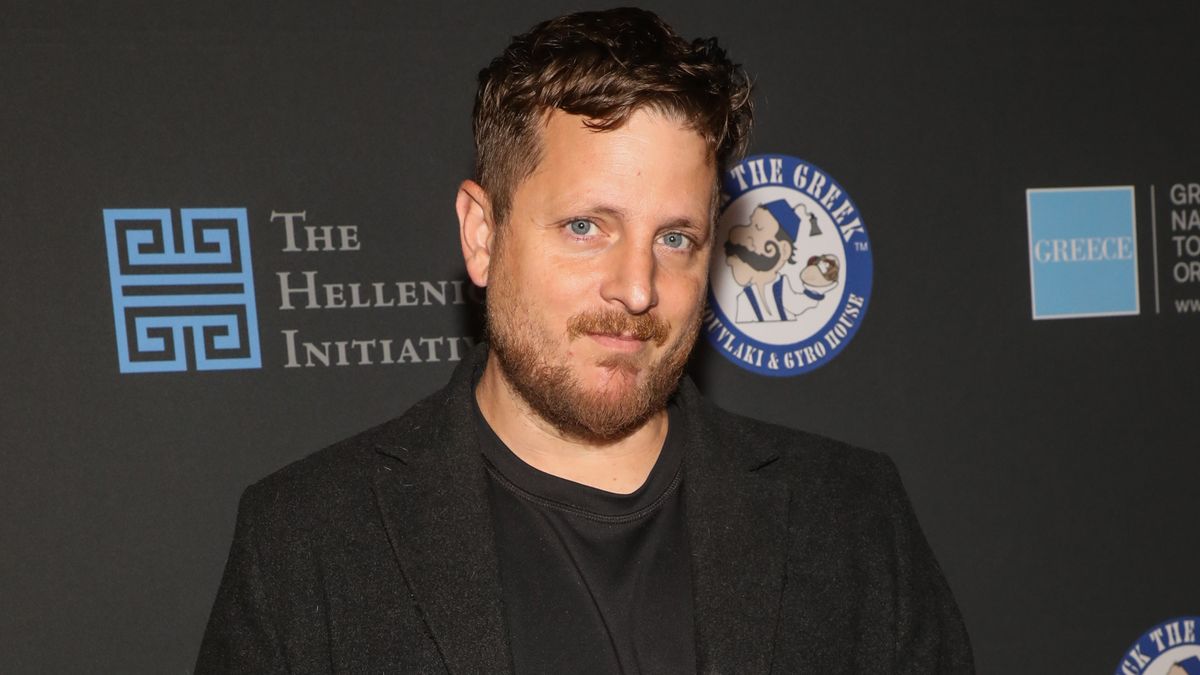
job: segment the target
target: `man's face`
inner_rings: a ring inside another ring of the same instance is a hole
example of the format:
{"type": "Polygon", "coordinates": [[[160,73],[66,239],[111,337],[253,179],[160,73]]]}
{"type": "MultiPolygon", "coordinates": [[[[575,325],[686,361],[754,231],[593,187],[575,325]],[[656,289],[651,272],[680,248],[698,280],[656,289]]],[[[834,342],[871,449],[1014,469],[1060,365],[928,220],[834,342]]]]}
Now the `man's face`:
{"type": "Polygon", "coordinates": [[[753,211],[748,224],[731,227],[725,246],[726,263],[730,266],[735,281],[743,287],[752,283],[768,284],[774,281],[780,271],[787,263],[791,255],[791,242],[777,239],[780,225],[766,208],[760,207],[753,211]]]}
{"type": "Polygon", "coordinates": [[[492,346],[507,379],[539,415],[569,435],[592,440],[614,440],[632,432],[661,409],[674,390],[698,331],[707,279],[715,169],[704,139],[668,116],[646,110],[635,112],[622,127],[601,133],[585,127],[583,117],[551,112],[542,133],[542,158],[534,173],[516,187],[508,221],[500,226],[489,269],[488,326],[492,346]]]}

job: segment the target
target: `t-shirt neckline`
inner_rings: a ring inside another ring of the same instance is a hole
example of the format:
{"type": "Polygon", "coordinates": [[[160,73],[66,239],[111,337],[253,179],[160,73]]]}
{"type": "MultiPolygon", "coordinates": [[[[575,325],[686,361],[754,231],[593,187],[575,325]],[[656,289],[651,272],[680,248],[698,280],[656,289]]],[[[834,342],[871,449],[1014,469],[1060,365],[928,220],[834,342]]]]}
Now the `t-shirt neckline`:
{"type": "Polygon", "coordinates": [[[587,517],[592,516],[604,520],[614,518],[622,520],[644,516],[657,509],[667,494],[678,487],[682,471],[681,414],[673,401],[667,406],[668,430],[658,457],[643,484],[636,491],[626,494],[607,491],[546,473],[528,464],[513,452],[498,436],[484,417],[476,399],[472,397],[478,437],[482,454],[490,467],[506,485],[520,496],[587,517]]]}

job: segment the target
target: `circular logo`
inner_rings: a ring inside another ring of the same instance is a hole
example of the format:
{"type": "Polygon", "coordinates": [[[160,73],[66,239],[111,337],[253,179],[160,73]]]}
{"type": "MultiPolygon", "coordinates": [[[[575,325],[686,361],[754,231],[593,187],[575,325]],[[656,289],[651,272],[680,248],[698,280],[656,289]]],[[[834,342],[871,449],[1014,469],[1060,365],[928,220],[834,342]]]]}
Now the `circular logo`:
{"type": "Polygon", "coordinates": [[[856,333],[866,313],[872,283],[872,254],[863,219],[850,197],[830,175],[814,165],[794,157],[772,154],[749,157],[723,175],[722,182],[723,204],[716,228],[710,272],[709,304],[702,327],[709,343],[732,362],[752,372],[773,376],[791,376],[816,369],[836,357],[856,333]]]}
{"type": "Polygon", "coordinates": [[[1145,633],[1129,648],[1115,671],[1115,675],[1200,675],[1200,644],[1197,639],[1197,623],[1200,617],[1190,616],[1170,620],[1156,626],[1145,633]]]}

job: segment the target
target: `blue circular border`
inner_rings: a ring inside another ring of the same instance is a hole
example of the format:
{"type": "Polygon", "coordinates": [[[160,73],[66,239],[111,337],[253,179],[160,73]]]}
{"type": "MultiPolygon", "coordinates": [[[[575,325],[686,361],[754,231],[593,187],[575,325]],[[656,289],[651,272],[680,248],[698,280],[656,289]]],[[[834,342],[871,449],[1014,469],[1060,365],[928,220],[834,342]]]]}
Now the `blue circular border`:
{"type": "MultiPolygon", "coordinates": [[[[1157,651],[1157,646],[1150,638],[1150,634],[1159,629],[1163,628],[1169,624],[1190,620],[1195,621],[1200,630],[1200,616],[1186,615],[1166,620],[1148,629],[1122,653],[1121,658],[1114,671],[1114,675],[1123,675],[1122,665],[1132,650],[1141,647],[1143,654],[1149,654],[1148,649],[1152,647],[1157,651]]],[[[1186,643],[1175,646],[1200,646],[1200,641],[1193,643],[1186,643]]],[[[1157,656],[1152,659],[1150,665],[1152,665],[1163,652],[1159,652],[1157,656]]]]}
{"type": "MultiPolygon", "coordinates": [[[[823,336],[837,323],[849,302],[851,293],[864,298],[858,317],[836,347],[829,348],[825,356],[817,361],[789,369],[782,366],[776,369],[756,365],[737,358],[723,348],[715,336],[717,331],[704,327],[705,338],[712,347],[729,361],[744,369],[760,374],[775,377],[787,377],[801,374],[820,368],[838,355],[854,337],[867,313],[873,279],[873,261],[869,236],[861,212],[851,197],[829,173],[814,164],[791,156],[779,154],[762,154],[748,157],[736,166],[745,166],[757,160],[783,159],[783,174],[789,177],[782,183],[767,183],[742,189],[730,169],[723,173],[722,190],[729,198],[725,208],[738,198],[754,190],[767,187],[785,187],[801,193],[805,191],[795,187],[790,178],[799,166],[806,166],[824,176],[828,187],[837,188],[860,221],[862,240],[868,244],[863,251],[857,251],[852,242],[843,241],[843,249],[847,258],[846,269],[854,272],[847,276],[841,303],[827,323],[806,339],[789,345],[773,345],[751,338],[735,326],[717,304],[711,285],[708,294],[708,305],[723,327],[743,342],[766,353],[774,354],[782,361],[783,354],[802,349],[822,340],[823,336]]],[[[832,221],[832,215],[819,199],[814,200],[832,221]]]]}

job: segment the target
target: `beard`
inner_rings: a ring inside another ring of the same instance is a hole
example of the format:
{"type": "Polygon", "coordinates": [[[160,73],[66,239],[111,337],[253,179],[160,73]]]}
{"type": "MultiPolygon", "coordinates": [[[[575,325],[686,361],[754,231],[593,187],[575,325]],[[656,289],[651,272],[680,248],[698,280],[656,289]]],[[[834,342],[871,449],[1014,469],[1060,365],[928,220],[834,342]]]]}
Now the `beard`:
{"type": "Polygon", "coordinates": [[[681,329],[673,343],[666,345],[671,333],[669,324],[653,313],[634,315],[612,308],[584,311],[570,318],[563,337],[568,343],[591,334],[626,335],[667,347],[662,356],[647,366],[640,382],[638,376],[642,368],[633,354],[611,354],[596,364],[609,372],[609,379],[599,388],[588,390],[568,365],[554,361],[566,356],[555,349],[559,343],[524,311],[519,297],[501,276],[494,276],[489,290],[487,306],[487,330],[492,356],[497,359],[512,387],[537,415],[568,437],[594,443],[612,442],[628,436],[665,408],[677,387],[700,327],[699,312],[681,329]]]}

